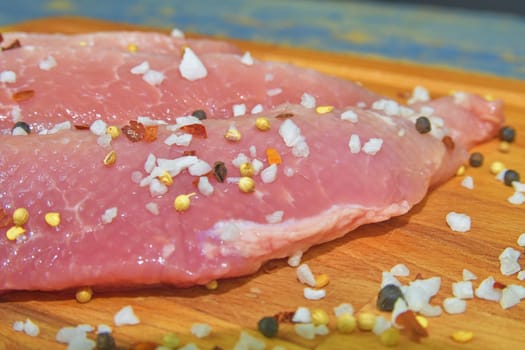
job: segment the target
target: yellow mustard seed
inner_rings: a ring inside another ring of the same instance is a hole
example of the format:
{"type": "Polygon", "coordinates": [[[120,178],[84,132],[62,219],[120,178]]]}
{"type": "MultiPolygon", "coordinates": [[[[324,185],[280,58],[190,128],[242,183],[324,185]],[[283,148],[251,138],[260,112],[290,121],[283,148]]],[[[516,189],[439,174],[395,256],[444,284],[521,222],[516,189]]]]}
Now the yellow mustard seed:
{"type": "Polygon", "coordinates": [[[506,153],[508,153],[510,149],[510,143],[506,141],[501,141],[498,148],[499,152],[506,153]]]}
{"type": "Polygon", "coordinates": [[[241,176],[246,177],[253,177],[254,175],[254,169],[252,163],[248,162],[241,164],[240,168],[239,168],[241,176]]]}
{"type": "Polygon", "coordinates": [[[387,329],[382,333],[381,332],[380,339],[381,343],[386,346],[395,346],[399,344],[400,340],[400,333],[398,329],[396,328],[392,327],[387,329]]]}
{"type": "Polygon", "coordinates": [[[48,225],[52,227],[55,227],[59,225],[61,220],[60,213],[56,212],[50,212],[45,214],[45,220],[48,225]]]}
{"type": "Polygon", "coordinates": [[[319,274],[315,279],[315,287],[318,288],[322,288],[326,287],[329,283],[329,276],[326,274],[319,274]]]}
{"type": "Polygon", "coordinates": [[[474,332],[458,330],[460,331],[455,331],[451,336],[453,340],[460,343],[464,343],[468,342],[472,340],[474,335],[473,333],[474,332]]]}
{"type": "Polygon", "coordinates": [[[467,169],[465,165],[461,165],[457,170],[456,172],[456,176],[462,176],[466,173],[466,169],[467,169]]]}
{"type": "Polygon", "coordinates": [[[218,287],[218,282],[217,280],[213,280],[209,282],[205,285],[206,289],[211,290],[216,290],[218,287]]]}
{"type": "Polygon", "coordinates": [[[241,191],[246,193],[253,192],[255,189],[255,181],[250,177],[245,176],[241,177],[239,181],[238,186],[241,191]]]}
{"type": "Polygon", "coordinates": [[[416,320],[422,327],[426,329],[427,328],[429,323],[428,320],[428,319],[421,315],[416,315],[416,320]]]}
{"type": "Polygon", "coordinates": [[[495,161],[491,163],[490,168],[490,172],[495,175],[499,174],[505,167],[505,166],[502,162],[498,161],[495,161]]]}
{"type": "Polygon", "coordinates": [[[320,106],[316,107],[316,112],[319,114],[325,114],[330,112],[334,110],[334,106],[320,106]]]}
{"type": "Polygon", "coordinates": [[[127,50],[132,53],[134,53],[138,51],[138,47],[137,45],[132,43],[127,46],[127,50]]]}
{"type": "Polygon", "coordinates": [[[261,131],[266,131],[270,129],[271,125],[269,119],[265,117],[258,117],[257,119],[256,117],[255,124],[256,128],[261,131]]]}
{"type": "Polygon", "coordinates": [[[159,177],[159,181],[163,183],[163,184],[167,186],[171,186],[173,183],[173,179],[171,175],[167,172],[166,171],[161,175],[159,177]]]}
{"type": "Polygon", "coordinates": [[[376,317],[376,315],[372,313],[368,312],[362,312],[357,315],[357,325],[360,330],[367,331],[371,331],[373,328],[375,323],[376,317]]]}
{"type": "Polygon", "coordinates": [[[329,316],[327,312],[325,310],[321,309],[313,309],[311,315],[311,319],[313,324],[317,326],[318,325],[327,325],[329,322],[329,316]]]}
{"type": "Polygon", "coordinates": [[[106,130],[106,134],[110,135],[113,140],[119,136],[120,136],[120,129],[116,126],[108,126],[106,130]]]}
{"type": "Polygon", "coordinates": [[[24,234],[26,231],[23,227],[15,225],[6,231],[6,236],[8,240],[16,240],[19,236],[24,234]]]}
{"type": "Polygon", "coordinates": [[[79,44],[79,46],[84,47],[88,45],[87,42],[83,41],[80,41],[79,44]]]}
{"type": "Polygon", "coordinates": [[[242,136],[238,129],[233,126],[231,126],[227,131],[225,135],[225,137],[227,140],[236,142],[241,140],[242,136]]]}
{"type": "Polygon", "coordinates": [[[18,226],[21,226],[28,222],[29,217],[29,213],[27,209],[25,208],[17,208],[13,213],[12,220],[13,218],[13,223],[18,226]]]}
{"type": "Polygon", "coordinates": [[[76,300],[80,303],[85,303],[90,302],[93,296],[93,290],[89,287],[83,287],[81,288],[80,288],[76,291],[75,296],[76,300]]]}
{"type": "Polygon", "coordinates": [[[191,193],[189,194],[182,194],[177,196],[174,201],[174,206],[177,211],[183,211],[187,210],[190,206],[191,200],[189,198],[197,193],[191,193]]]}
{"type": "Polygon", "coordinates": [[[103,161],[104,165],[109,166],[113,165],[116,161],[116,152],[113,150],[112,150],[105,156],[103,161]]]}
{"type": "Polygon", "coordinates": [[[357,325],[357,323],[356,318],[348,313],[344,313],[337,318],[336,323],[336,329],[341,333],[342,333],[346,334],[351,333],[356,329],[357,325]]]}

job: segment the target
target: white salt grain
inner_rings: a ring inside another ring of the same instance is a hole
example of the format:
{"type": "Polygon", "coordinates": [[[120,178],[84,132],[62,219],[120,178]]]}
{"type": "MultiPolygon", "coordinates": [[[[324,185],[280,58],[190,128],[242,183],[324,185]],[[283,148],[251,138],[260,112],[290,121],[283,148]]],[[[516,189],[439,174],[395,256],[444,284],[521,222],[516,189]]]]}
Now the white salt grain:
{"type": "Polygon", "coordinates": [[[199,179],[198,185],[198,189],[200,193],[206,196],[210,196],[214,192],[214,188],[212,184],[209,181],[208,177],[204,176],[201,176],[199,179]]]}
{"type": "Polygon", "coordinates": [[[233,349],[234,350],[263,350],[267,347],[266,346],[265,342],[256,338],[252,336],[248,333],[244,331],[242,331],[241,330],[239,339],[235,345],[233,349]]]}
{"type": "Polygon", "coordinates": [[[90,131],[94,134],[98,136],[100,136],[106,133],[107,125],[107,123],[102,120],[98,119],[99,120],[95,120],[90,126],[90,131]]]}
{"type": "Polygon", "coordinates": [[[257,159],[253,159],[251,163],[254,171],[254,175],[258,175],[259,173],[262,169],[264,167],[264,163],[261,161],[257,159]]]}
{"type": "Polygon", "coordinates": [[[333,309],[335,316],[338,317],[342,316],[344,314],[354,315],[354,309],[352,305],[348,303],[343,303],[333,308],[333,309]]]}
{"type": "Polygon", "coordinates": [[[192,343],[188,343],[181,347],[177,348],[179,350],[199,350],[199,349],[196,344],[192,343]]]}
{"type": "Polygon", "coordinates": [[[324,336],[329,334],[329,329],[326,325],[323,324],[315,326],[315,335],[319,335],[324,336]]]}
{"type": "Polygon", "coordinates": [[[482,299],[493,301],[499,301],[501,298],[501,290],[494,288],[495,279],[491,275],[484,280],[480,284],[475,291],[475,296],[482,299]]]}
{"type": "Polygon", "coordinates": [[[471,220],[469,216],[465,214],[453,212],[449,212],[446,216],[446,221],[449,226],[452,230],[452,231],[459,232],[467,232],[470,230],[471,226],[471,220]]]}
{"type": "Polygon", "coordinates": [[[22,321],[15,321],[12,326],[13,330],[17,331],[18,332],[22,332],[24,328],[24,322],[22,321]]]}
{"type": "Polygon", "coordinates": [[[129,305],[124,307],[120,310],[114,315],[114,322],[116,326],[131,325],[135,325],[140,323],[140,322],[139,318],[135,315],[133,308],[129,305]]]}
{"type": "MultiPolygon", "coordinates": [[[[97,139],[97,144],[102,147],[109,147],[111,143],[112,139],[111,135],[107,134],[102,134],[104,135],[100,135],[97,139]]],[[[50,131],[50,135],[54,133],[50,131]]]]}
{"type": "Polygon", "coordinates": [[[462,186],[468,189],[473,189],[474,187],[474,181],[472,177],[471,176],[468,176],[464,177],[461,183],[462,186]]]}
{"type": "Polygon", "coordinates": [[[23,330],[26,335],[34,337],[38,336],[40,333],[40,331],[39,326],[32,321],[28,318],[25,322],[23,326],[23,330]]]}
{"type": "Polygon", "coordinates": [[[146,72],[150,70],[150,66],[148,61],[144,61],[138,65],[131,68],[130,72],[135,75],[142,75],[146,73],[146,72]]]}
{"type": "Polygon", "coordinates": [[[248,51],[246,52],[245,52],[241,58],[241,63],[242,63],[249,66],[253,65],[254,62],[250,52],[248,51]]]}
{"type": "Polygon", "coordinates": [[[374,325],[372,331],[375,335],[380,335],[386,330],[392,327],[392,323],[382,316],[380,315],[375,318],[374,325]]]}
{"type": "Polygon", "coordinates": [[[15,83],[17,78],[17,76],[15,72],[13,71],[4,71],[0,72],[0,83],[15,83]]]}
{"type": "Polygon", "coordinates": [[[106,209],[104,213],[102,214],[101,219],[102,223],[104,224],[108,224],[110,223],[117,217],[118,211],[117,207],[113,207],[106,209]]]}
{"type": "Polygon", "coordinates": [[[355,112],[351,110],[346,110],[348,111],[343,112],[340,117],[343,120],[349,121],[353,123],[354,123],[358,122],[358,116],[355,112]]]}
{"type": "Polygon", "coordinates": [[[44,59],[39,62],[39,67],[41,70],[48,71],[57,66],[57,63],[53,56],[49,55],[48,57],[44,59]]]}
{"type": "Polygon", "coordinates": [[[292,322],[297,323],[310,323],[311,321],[311,313],[309,309],[305,307],[298,307],[295,312],[292,318],[292,322]]]}
{"type": "Polygon", "coordinates": [[[412,95],[408,100],[408,104],[413,104],[417,102],[425,102],[429,101],[430,98],[429,93],[427,89],[421,86],[415,86],[413,90],[412,95]]]}
{"type": "Polygon", "coordinates": [[[463,299],[470,299],[474,297],[473,287],[471,281],[460,281],[452,284],[452,288],[453,294],[456,298],[463,299]]]}
{"type": "Polygon", "coordinates": [[[305,339],[312,340],[314,339],[316,334],[315,330],[315,326],[311,323],[308,323],[304,324],[297,324],[294,326],[295,332],[296,334],[305,339]]]}
{"type": "Polygon", "coordinates": [[[144,81],[153,86],[155,86],[159,85],[165,80],[165,76],[162,72],[149,69],[142,77],[144,81]]]}
{"type": "Polygon", "coordinates": [[[165,139],[164,143],[169,146],[175,145],[180,146],[189,146],[192,140],[192,135],[190,134],[185,134],[187,133],[179,135],[177,134],[172,134],[165,139]]]}
{"type": "Polygon", "coordinates": [[[360,152],[361,148],[361,144],[359,136],[360,135],[354,134],[353,133],[350,137],[348,145],[351,152],[351,153],[356,154],[360,152]]]}
{"type": "Polygon", "coordinates": [[[410,272],[407,266],[403,264],[396,264],[398,265],[393,266],[390,271],[391,272],[393,276],[401,277],[405,277],[409,276],[410,272]]]}
{"type": "Polygon", "coordinates": [[[512,186],[516,192],[525,192],[525,183],[520,182],[516,181],[513,181],[512,184],[512,186]]]}
{"type": "Polygon", "coordinates": [[[144,164],[144,169],[146,172],[147,173],[151,173],[155,166],[156,162],[156,156],[151,153],[150,153],[147,158],[144,164]]]}
{"type": "Polygon", "coordinates": [[[271,183],[275,181],[277,174],[277,164],[273,164],[262,170],[261,175],[261,179],[263,183],[271,183]]]}
{"type": "Polygon", "coordinates": [[[240,167],[242,164],[247,163],[251,160],[243,153],[239,153],[232,161],[232,164],[236,167],[240,167]]]}
{"type": "Polygon", "coordinates": [[[522,247],[525,247],[525,233],[521,233],[517,240],[517,244],[522,247]]]}
{"type": "Polygon", "coordinates": [[[206,161],[199,159],[196,162],[188,167],[188,171],[190,175],[195,176],[202,176],[211,172],[212,168],[206,161]]]}
{"type": "Polygon", "coordinates": [[[171,37],[183,39],[185,38],[185,34],[184,33],[181,29],[175,28],[173,28],[170,33],[171,37]]]}
{"type": "Polygon", "coordinates": [[[426,317],[437,317],[441,315],[442,314],[442,310],[441,306],[437,305],[434,305],[426,304],[421,308],[422,309],[418,312],[422,315],[426,317]]]}
{"type": "Polygon", "coordinates": [[[251,110],[251,114],[255,114],[260,113],[263,111],[263,106],[260,104],[258,104],[254,106],[251,110]]]}
{"type": "Polygon", "coordinates": [[[517,279],[522,281],[525,280],[525,270],[520,271],[517,275],[517,279]]]}
{"type": "Polygon", "coordinates": [[[296,252],[288,258],[288,265],[292,267],[296,267],[300,265],[303,253],[302,251],[298,251],[296,252]]]}
{"type": "Polygon", "coordinates": [[[163,195],[167,193],[168,191],[168,187],[157,178],[153,178],[150,183],[149,185],[149,189],[151,197],[158,197],[163,195]]]}
{"type": "Polygon", "coordinates": [[[315,97],[305,92],[301,97],[301,105],[305,107],[305,108],[309,108],[312,109],[316,107],[316,101],[315,97]]]}
{"type": "Polygon", "coordinates": [[[323,289],[314,289],[307,287],[305,287],[303,291],[303,294],[306,299],[311,300],[318,300],[322,299],[326,297],[326,291],[323,289]]]}
{"type": "Polygon", "coordinates": [[[403,298],[398,298],[394,304],[394,307],[392,311],[391,318],[392,323],[397,326],[401,326],[395,322],[398,316],[409,310],[408,307],[407,303],[405,302],[403,298]]]}
{"type": "Polygon", "coordinates": [[[381,288],[386,287],[384,286],[389,285],[391,284],[399,287],[401,286],[401,282],[390,272],[384,271],[382,273],[382,277],[381,288]]]}
{"type": "Polygon", "coordinates": [[[234,104],[232,107],[233,116],[236,117],[241,116],[246,114],[246,105],[244,104],[234,104]]]}
{"type": "Polygon", "coordinates": [[[464,281],[469,281],[478,279],[477,278],[477,276],[469,270],[467,269],[463,269],[462,273],[462,277],[464,281]]]}
{"type": "Polygon", "coordinates": [[[265,216],[267,223],[272,224],[280,223],[282,221],[284,212],[281,209],[280,211],[276,211],[272,213],[265,216]]]}
{"type": "Polygon", "coordinates": [[[311,287],[315,287],[316,283],[315,277],[309,267],[306,263],[302,263],[296,270],[296,275],[299,281],[304,284],[308,285],[311,287]]]}
{"type": "Polygon", "coordinates": [[[211,326],[207,324],[196,323],[192,325],[191,329],[191,333],[197,337],[198,338],[202,338],[206,337],[210,334],[212,330],[211,326]]]}
{"type": "Polygon", "coordinates": [[[466,310],[466,301],[455,297],[448,297],[450,298],[446,298],[443,302],[443,306],[445,311],[450,314],[457,314],[464,313],[466,310]]]}
{"type": "Polygon", "coordinates": [[[513,288],[509,288],[507,287],[502,290],[502,295],[500,300],[500,304],[503,309],[507,309],[516,305],[520,303],[520,298],[513,288]]]}
{"type": "Polygon", "coordinates": [[[97,328],[97,334],[106,333],[112,334],[112,329],[109,325],[103,324],[99,324],[97,328]]]}
{"type": "Polygon", "coordinates": [[[271,96],[276,96],[282,93],[284,91],[280,88],[271,88],[273,89],[268,89],[266,92],[267,96],[273,97],[271,96]]]}
{"type": "Polygon", "coordinates": [[[363,145],[362,150],[365,153],[370,155],[374,155],[381,150],[383,142],[383,140],[379,138],[371,138],[363,145]]]}
{"type": "Polygon", "coordinates": [[[159,215],[159,211],[158,204],[154,202],[148,202],[145,206],[145,207],[148,211],[154,215],[159,215]]]}
{"type": "Polygon", "coordinates": [[[192,81],[204,78],[207,76],[207,69],[197,55],[189,47],[185,47],[182,60],[179,66],[179,70],[183,78],[192,81]]]}
{"type": "Polygon", "coordinates": [[[510,247],[508,247],[499,255],[500,267],[500,271],[502,274],[507,276],[519,272],[521,268],[518,262],[521,252],[510,247]]]}
{"type": "Polygon", "coordinates": [[[521,205],[525,203],[525,194],[524,194],[521,192],[514,192],[514,194],[507,198],[507,201],[512,204],[515,205],[521,205]]]}
{"type": "Polygon", "coordinates": [[[91,350],[95,349],[96,345],[95,341],[92,340],[88,338],[87,337],[85,333],[79,333],[72,338],[68,345],[67,350],[91,350]]]}

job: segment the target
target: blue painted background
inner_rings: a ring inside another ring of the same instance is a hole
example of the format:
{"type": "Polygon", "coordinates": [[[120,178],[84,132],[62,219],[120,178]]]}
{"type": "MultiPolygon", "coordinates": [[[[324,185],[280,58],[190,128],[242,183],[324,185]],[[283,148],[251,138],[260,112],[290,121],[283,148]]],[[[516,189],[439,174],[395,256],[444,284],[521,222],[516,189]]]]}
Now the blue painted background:
{"type": "Polygon", "coordinates": [[[196,0],[130,0],[126,1],[74,0],[1,0],[0,5],[0,26],[39,17],[63,15],[74,15],[167,28],[177,27],[186,31],[305,47],[330,51],[368,54],[429,64],[436,64],[525,80],[525,17],[502,14],[417,5],[382,4],[371,2],[295,0],[288,1],[276,0],[226,0],[218,1],[196,0]]]}

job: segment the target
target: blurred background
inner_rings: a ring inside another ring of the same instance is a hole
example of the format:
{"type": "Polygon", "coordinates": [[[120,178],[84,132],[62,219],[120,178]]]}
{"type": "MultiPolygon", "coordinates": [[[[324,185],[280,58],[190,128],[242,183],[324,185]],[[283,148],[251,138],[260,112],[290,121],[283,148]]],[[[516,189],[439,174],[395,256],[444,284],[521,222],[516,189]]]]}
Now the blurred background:
{"type": "Polygon", "coordinates": [[[55,16],[81,16],[113,21],[150,26],[164,29],[178,27],[184,31],[208,35],[260,41],[342,53],[348,52],[478,72],[525,80],[525,0],[286,0],[144,0],[1,0],[0,5],[0,27],[19,22],[37,18],[55,16]]]}

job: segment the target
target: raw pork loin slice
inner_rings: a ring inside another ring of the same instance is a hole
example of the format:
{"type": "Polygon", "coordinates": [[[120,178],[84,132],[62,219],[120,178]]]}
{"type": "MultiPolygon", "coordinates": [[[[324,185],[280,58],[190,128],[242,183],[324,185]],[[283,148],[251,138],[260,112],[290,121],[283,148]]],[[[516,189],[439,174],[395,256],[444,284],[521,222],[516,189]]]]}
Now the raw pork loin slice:
{"type": "MultiPolygon", "coordinates": [[[[162,284],[186,286],[253,273],[267,260],[287,256],[341,236],[361,225],[380,221],[405,213],[425,196],[429,188],[449,178],[466,158],[468,148],[493,136],[503,122],[500,102],[488,102],[477,96],[463,94],[405,107],[344,81],[307,71],[300,87],[283,80],[304,71],[289,66],[258,62],[251,66],[243,65],[236,54],[210,54],[203,61],[210,72],[229,71],[219,80],[212,74],[179,91],[179,101],[189,96],[184,112],[207,106],[208,119],[200,121],[195,118],[174,114],[168,123],[146,127],[148,131],[157,130],[157,138],[132,142],[123,134],[109,142],[102,132],[70,128],[50,135],[0,136],[0,214],[4,232],[11,228],[8,218],[18,208],[27,208],[30,219],[21,227],[26,231],[10,241],[5,235],[0,240],[0,260],[2,268],[0,291],[19,290],[56,290],[86,285],[115,287],[162,284]],[[243,96],[252,103],[261,102],[265,112],[227,118],[213,106],[223,100],[243,101],[243,96]],[[273,82],[282,88],[280,101],[267,98],[264,75],[275,72],[273,82]],[[433,123],[431,133],[419,134],[413,123],[423,110],[433,123]],[[333,105],[334,109],[326,113],[301,100],[300,90],[312,93],[319,105],[333,105]],[[240,169],[252,163],[254,190],[246,192],[240,169]],[[260,116],[268,118],[270,129],[262,132],[254,125],[260,116]],[[60,221],[56,227],[46,223],[45,216],[50,212],[59,213],[60,221]],[[189,205],[175,208],[174,201],[180,195],[189,195],[189,205]],[[274,149],[280,157],[280,162],[266,155],[274,149]],[[245,86],[251,80],[240,76],[254,73],[253,82],[245,86]],[[111,151],[115,152],[115,162],[106,160],[111,151]]],[[[26,109],[26,101],[20,102],[24,119],[34,127],[46,121],[39,116],[55,109],[56,98],[48,105],[36,100],[39,90],[35,89],[35,104],[26,109]]],[[[40,84],[45,75],[27,65],[30,59],[26,51],[18,51],[21,61],[9,60],[13,72],[33,69],[31,77],[20,74],[19,86],[40,84]]],[[[113,107],[136,103],[105,98],[111,85],[120,84],[115,75],[110,85],[97,85],[102,101],[113,107]]],[[[128,111],[115,118],[110,114],[96,118],[122,126],[138,116],[128,111]]],[[[60,95],[64,109],[75,110],[79,100],[60,95]]],[[[107,64],[92,61],[94,74],[107,69],[107,64]]],[[[78,124],[74,116],[63,114],[63,119],[54,116],[52,123],[68,120],[78,124]]],[[[183,78],[172,74],[173,84],[184,84],[183,78]]],[[[148,113],[152,119],[162,119],[166,114],[148,113]]],[[[12,88],[5,84],[0,86],[4,91],[12,88]]],[[[81,120],[90,125],[93,119],[81,120]]]]}

